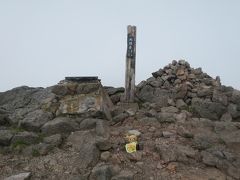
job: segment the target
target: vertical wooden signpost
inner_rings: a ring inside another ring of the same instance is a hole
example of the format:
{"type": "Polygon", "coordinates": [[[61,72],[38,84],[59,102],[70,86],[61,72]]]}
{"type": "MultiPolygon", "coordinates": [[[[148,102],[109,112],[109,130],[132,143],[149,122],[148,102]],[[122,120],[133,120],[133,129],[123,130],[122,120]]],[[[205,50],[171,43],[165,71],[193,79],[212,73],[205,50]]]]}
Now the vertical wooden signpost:
{"type": "Polygon", "coordinates": [[[125,102],[129,103],[134,102],[135,90],[135,74],[136,56],[136,26],[130,26],[130,24],[127,28],[127,48],[126,59],[126,63],[125,82],[125,102]]]}

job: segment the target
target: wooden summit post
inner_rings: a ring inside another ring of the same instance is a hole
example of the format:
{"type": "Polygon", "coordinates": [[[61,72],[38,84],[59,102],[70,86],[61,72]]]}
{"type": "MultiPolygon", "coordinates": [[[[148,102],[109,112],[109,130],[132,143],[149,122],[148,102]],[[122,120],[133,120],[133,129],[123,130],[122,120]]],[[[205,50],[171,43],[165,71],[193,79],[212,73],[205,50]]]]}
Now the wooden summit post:
{"type": "Polygon", "coordinates": [[[136,26],[134,26],[128,25],[127,30],[127,45],[126,62],[125,81],[125,95],[124,99],[126,103],[134,102],[135,94],[135,73],[136,55],[136,26]]]}

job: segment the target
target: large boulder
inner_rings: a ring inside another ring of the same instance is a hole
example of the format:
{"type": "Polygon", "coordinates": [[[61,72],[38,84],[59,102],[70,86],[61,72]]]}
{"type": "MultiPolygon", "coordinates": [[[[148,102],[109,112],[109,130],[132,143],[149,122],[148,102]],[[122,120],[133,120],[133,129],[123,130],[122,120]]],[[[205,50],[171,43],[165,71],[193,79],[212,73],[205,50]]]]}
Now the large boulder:
{"type": "Polygon", "coordinates": [[[81,162],[79,168],[86,168],[90,166],[94,166],[97,162],[99,158],[100,154],[100,152],[97,147],[96,145],[95,132],[93,131],[89,131],[76,131],[74,132],[68,137],[67,142],[79,153],[77,159],[78,160],[81,162]]]}
{"type": "Polygon", "coordinates": [[[134,178],[134,173],[129,170],[122,170],[119,174],[113,177],[112,180],[133,180],[134,178]]]}
{"type": "Polygon", "coordinates": [[[160,123],[172,123],[176,121],[176,114],[175,113],[161,112],[156,115],[157,119],[160,123]]]}
{"type": "Polygon", "coordinates": [[[233,151],[238,152],[240,152],[240,130],[235,130],[237,131],[230,131],[232,132],[227,131],[223,131],[220,135],[221,135],[221,139],[223,140],[227,147],[233,151]]]}
{"type": "Polygon", "coordinates": [[[109,150],[111,148],[110,137],[110,131],[109,127],[105,121],[97,121],[96,126],[96,130],[95,128],[96,134],[96,144],[99,149],[103,151],[109,150]]]}
{"type": "Polygon", "coordinates": [[[16,88],[13,89],[0,94],[0,106],[7,110],[12,111],[15,109],[20,108],[24,107],[22,106],[26,106],[30,103],[31,99],[31,96],[33,93],[38,91],[39,89],[27,87],[28,86],[24,86],[16,88]]]}
{"type": "Polygon", "coordinates": [[[55,134],[44,138],[43,141],[44,143],[49,144],[54,147],[58,147],[62,142],[63,139],[62,138],[61,134],[55,134]]]}
{"type": "Polygon", "coordinates": [[[200,117],[206,118],[214,120],[219,120],[222,115],[226,112],[226,107],[221,104],[222,103],[215,102],[209,101],[211,100],[197,98],[193,98],[192,100],[192,104],[191,105],[194,111],[195,112],[200,115],[200,117]]]}
{"type": "Polygon", "coordinates": [[[8,113],[10,113],[2,109],[0,109],[0,126],[3,125],[8,125],[9,124],[9,120],[8,113]]]}
{"type": "Polygon", "coordinates": [[[25,129],[29,131],[39,131],[42,125],[43,125],[47,122],[51,120],[53,117],[52,113],[48,112],[44,112],[43,110],[39,109],[38,110],[28,113],[23,120],[20,121],[20,126],[25,129]]]}
{"type": "Polygon", "coordinates": [[[238,90],[233,90],[231,100],[233,103],[240,105],[240,91],[238,90]]]}
{"type": "Polygon", "coordinates": [[[58,117],[50,121],[43,125],[41,129],[42,133],[50,135],[54,134],[58,134],[69,133],[77,130],[78,128],[79,130],[78,124],[73,119],[65,117],[58,117]]]}
{"type": "Polygon", "coordinates": [[[237,104],[230,103],[228,106],[228,111],[231,115],[233,119],[240,119],[240,105],[235,105],[237,104]]]}
{"type": "Polygon", "coordinates": [[[240,158],[229,152],[222,150],[213,148],[206,151],[201,151],[202,161],[205,165],[215,167],[226,173],[226,174],[235,179],[239,179],[240,177],[240,170],[239,172],[240,164],[240,158]]]}
{"type": "Polygon", "coordinates": [[[91,174],[89,178],[91,180],[111,180],[112,177],[114,173],[113,166],[108,164],[99,164],[93,168],[91,174]]]}
{"type": "Polygon", "coordinates": [[[17,109],[19,109],[27,107],[33,109],[37,108],[42,105],[42,104],[47,103],[55,98],[55,96],[52,92],[51,94],[51,88],[45,88],[47,89],[41,88],[34,88],[25,86],[21,86],[5,92],[0,94],[0,107],[1,107],[12,112],[17,109]]]}
{"type": "Polygon", "coordinates": [[[14,136],[11,141],[11,143],[15,144],[19,143],[30,144],[38,143],[40,139],[40,138],[37,134],[32,132],[24,131],[25,132],[20,132],[14,135],[14,136]]]}
{"type": "Polygon", "coordinates": [[[0,130],[0,146],[6,146],[10,145],[11,140],[14,134],[9,130],[0,130]]]}
{"type": "Polygon", "coordinates": [[[33,88],[25,86],[15,88],[11,90],[4,92],[0,94],[0,107],[5,110],[7,110],[9,115],[8,117],[11,123],[16,124],[21,120],[25,118],[26,115],[30,113],[40,109],[41,107],[45,107],[48,104],[55,99],[55,95],[49,91],[52,88],[45,88],[47,89],[41,88],[33,88]]]}
{"type": "Polygon", "coordinates": [[[96,136],[96,143],[97,147],[101,150],[107,150],[111,148],[111,145],[109,141],[110,136],[110,132],[109,127],[106,121],[100,119],[96,119],[89,118],[85,119],[81,122],[80,127],[81,130],[87,130],[91,129],[95,130],[96,136]]]}

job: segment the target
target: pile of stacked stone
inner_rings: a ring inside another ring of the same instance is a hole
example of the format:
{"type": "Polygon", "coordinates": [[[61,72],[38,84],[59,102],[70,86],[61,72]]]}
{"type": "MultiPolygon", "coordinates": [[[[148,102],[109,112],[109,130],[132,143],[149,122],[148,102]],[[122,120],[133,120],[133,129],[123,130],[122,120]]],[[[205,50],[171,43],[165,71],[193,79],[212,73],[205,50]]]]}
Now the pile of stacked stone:
{"type": "Polygon", "coordinates": [[[168,65],[164,67],[164,68],[152,73],[152,77],[151,77],[145,81],[143,81],[137,86],[137,90],[136,94],[140,102],[149,102],[157,104],[158,107],[165,107],[171,105],[181,109],[185,109],[193,112],[197,115],[204,118],[208,118],[214,120],[220,120],[220,119],[228,121],[234,120],[235,121],[240,121],[240,91],[236,90],[231,87],[222,86],[220,82],[220,78],[218,76],[214,79],[207,74],[203,72],[201,68],[192,68],[188,62],[184,60],[174,61],[168,65]]]}

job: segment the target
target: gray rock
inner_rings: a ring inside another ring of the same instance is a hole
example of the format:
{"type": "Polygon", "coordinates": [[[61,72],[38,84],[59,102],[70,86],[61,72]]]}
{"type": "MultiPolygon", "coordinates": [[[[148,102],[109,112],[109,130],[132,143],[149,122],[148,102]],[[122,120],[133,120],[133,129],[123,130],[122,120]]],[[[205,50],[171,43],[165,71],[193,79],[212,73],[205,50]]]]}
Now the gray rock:
{"type": "Polygon", "coordinates": [[[59,134],[72,132],[77,130],[78,128],[78,124],[70,118],[62,117],[58,117],[50,121],[43,125],[41,129],[42,133],[50,135],[55,134],[59,134]]]}
{"type": "Polygon", "coordinates": [[[140,90],[140,91],[137,92],[137,97],[141,100],[145,102],[154,102],[154,99],[155,97],[153,93],[154,93],[154,89],[153,87],[149,85],[147,85],[143,86],[140,90]]]}
{"type": "Polygon", "coordinates": [[[209,166],[213,166],[213,167],[217,165],[219,160],[219,159],[210,153],[206,151],[202,151],[201,154],[203,163],[209,166]]]}
{"type": "Polygon", "coordinates": [[[68,94],[68,90],[66,86],[62,85],[55,85],[54,87],[53,85],[52,92],[53,93],[59,96],[63,96],[68,94]]]}
{"type": "Polygon", "coordinates": [[[174,82],[174,85],[178,85],[181,84],[182,81],[180,79],[176,79],[174,82]]]}
{"type": "Polygon", "coordinates": [[[156,77],[161,77],[164,73],[165,72],[161,69],[160,69],[157,71],[152,73],[153,77],[158,78],[156,77]]]}
{"type": "Polygon", "coordinates": [[[202,86],[202,87],[198,89],[197,93],[198,97],[202,97],[211,96],[213,93],[213,89],[209,86],[202,86]]]}
{"type": "Polygon", "coordinates": [[[184,60],[180,60],[179,59],[178,64],[183,65],[184,65],[184,66],[188,64],[188,62],[184,60]]]}
{"type": "Polygon", "coordinates": [[[172,96],[172,92],[168,90],[159,88],[155,88],[149,85],[144,85],[141,90],[136,93],[137,96],[141,101],[146,102],[150,102],[154,103],[154,102],[163,104],[162,107],[167,105],[167,100],[172,96]]]}
{"type": "Polygon", "coordinates": [[[187,95],[188,89],[188,87],[186,83],[184,83],[180,85],[177,89],[177,91],[175,95],[175,99],[185,99],[183,98],[187,95]]]}
{"type": "Polygon", "coordinates": [[[179,109],[186,109],[187,108],[187,104],[181,99],[178,99],[176,102],[176,107],[179,109]]]}
{"type": "Polygon", "coordinates": [[[10,145],[11,140],[13,136],[13,133],[9,130],[0,130],[0,145],[2,146],[6,146],[10,145]]]}
{"type": "Polygon", "coordinates": [[[111,144],[109,138],[110,140],[110,131],[108,126],[106,122],[102,121],[98,121],[96,124],[96,130],[95,128],[96,134],[96,144],[99,149],[99,150],[103,150],[105,151],[110,149],[111,148],[111,144]]]}
{"type": "Polygon", "coordinates": [[[192,107],[194,111],[198,113],[201,117],[215,120],[219,120],[222,115],[226,112],[226,108],[221,104],[220,103],[212,102],[208,100],[204,100],[199,98],[193,98],[192,101],[192,107]]]}
{"type": "Polygon", "coordinates": [[[80,124],[80,129],[83,130],[91,129],[96,127],[96,122],[98,121],[102,121],[100,119],[88,118],[86,119],[84,119],[80,124]]]}
{"type": "Polygon", "coordinates": [[[125,89],[122,87],[117,88],[111,87],[104,87],[106,91],[108,94],[109,95],[111,96],[118,93],[124,93],[125,89]]]}
{"type": "Polygon", "coordinates": [[[216,134],[214,134],[209,132],[205,132],[203,133],[199,133],[194,135],[193,143],[195,148],[200,149],[198,150],[203,150],[211,148],[213,145],[218,143],[219,141],[219,139],[216,134]]]}
{"type": "Polygon", "coordinates": [[[196,151],[192,148],[188,146],[184,145],[176,144],[164,144],[158,143],[158,140],[156,140],[156,149],[159,153],[161,158],[165,163],[174,162],[176,161],[185,163],[189,164],[191,161],[191,159],[196,159],[197,157],[196,158],[197,151],[196,151]]]}
{"type": "Polygon", "coordinates": [[[20,132],[16,134],[15,135],[12,139],[11,142],[13,144],[20,143],[29,144],[33,144],[38,143],[40,139],[38,135],[36,133],[24,131],[25,132],[20,132]]]}
{"type": "Polygon", "coordinates": [[[78,131],[74,132],[68,137],[67,142],[71,144],[75,150],[79,152],[77,160],[81,161],[80,168],[85,168],[89,166],[94,166],[97,162],[99,158],[100,154],[100,152],[97,147],[96,144],[96,140],[95,135],[93,131],[78,131]]]}
{"type": "Polygon", "coordinates": [[[190,79],[195,79],[196,77],[196,75],[194,74],[189,74],[188,77],[190,79]]]}
{"type": "Polygon", "coordinates": [[[171,99],[168,99],[168,105],[172,106],[176,106],[176,104],[173,99],[169,98],[171,99]]]}
{"type": "Polygon", "coordinates": [[[174,133],[167,131],[163,131],[162,133],[163,137],[168,138],[169,138],[175,135],[174,133]]]}
{"type": "Polygon", "coordinates": [[[186,159],[187,158],[195,159],[197,158],[196,156],[198,152],[191,147],[184,145],[178,145],[180,144],[176,145],[176,147],[178,154],[178,161],[180,161],[184,162],[186,159]]]}
{"type": "Polygon", "coordinates": [[[181,126],[179,127],[178,127],[177,131],[178,135],[179,135],[185,138],[193,138],[194,136],[193,132],[192,134],[191,131],[181,126]]]}
{"type": "Polygon", "coordinates": [[[100,84],[98,83],[82,83],[78,84],[76,91],[76,93],[81,94],[88,94],[96,91],[100,88],[100,84]]]}
{"type": "Polygon", "coordinates": [[[18,175],[13,175],[4,179],[5,180],[26,180],[30,179],[31,173],[32,172],[23,172],[25,173],[16,174],[18,175]]]}
{"type": "Polygon", "coordinates": [[[2,114],[0,114],[0,126],[3,125],[8,125],[9,124],[9,120],[8,115],[2,114]]]}
{"type": "Polygon", "coordinates": [[[130,135],[140,136],[141,134],[142,133],[137,130],[129,130],[128,133],[130,135]]]}
{"type": "Polygon", "coordinates": [[[181,112],[181,113],[175,115],[175,118],[177,122],[183,122],[183,123],[187,120],[188,116],[189,115],[185,112],[181,112]]]}
{"type": "Polygon", "coordinates": [[[239,129],[235,126],[236,125],[230,122],[229,122],[218,121],[214,123],[214,129],[213,129],[215,133],[220,134],[218,135],[228,134],[232,132],[236,131],[239,129]]]}
{"type": "Polygon", "coordinates": [[[20,126],[25,129],[29,131],[39,131],[42,125],[49,121],[53,118],[53,116],[52,114],[48,112],[44,112],[44,111],[39,109],[39,110],[34,111],[30,113],[28,113],[24,119],[20,121],[20,126]]]}
{"type": "Polygon", "coordinates": [[[180,110],[179,109],[173,106],[168,106],[170,107],[165,107],[161,108],[161,112],[164,113],[176,113],[180,110]]]}
{"type": "Polygon", "coordinates": [[[28,105],[30,103],[31,99],[31,95],[35,92],[39,91],[41,89],[39,88],[32,88],[25,86],[21,86],[5,92],[0,94],[0,106],[7,110],[12,111],[15,109],[21,108],[28,105]]]}
{"type": "Polygon", "coordinates": [[[108,161],[111,155],[112,154],[108,151],[104,151],[106,152],[102,152],[100,158],[102,161],[108,161]]]}
{"type": "Polygon", "coordinates": [[[0,126],[3,125],[8,125],[10,123],[9,120],[8,114],[10,113],[10,112],[0,108],[0,126]]]}
{"type": "Polygon", "coordinates": [[[51,92],[52,91],[52,87],[49,87],[44,89],[42,88],[41,88],[37,91],[32,94],[31,99],[31,103],[29,105],[31,106],[38,103],[39,107],[43,107],[50,103],[50,104],[54,102],[55,100],[56,102],[56,95],[51,92]]]}
{"type": "Polygon", "coordinates": [[[178,156],[176,147],[172,145],[156,144],[156,149],[159,153],[162,160],[167,163],[170,162],[177,161],[177,158],[178,156]]]}
{"type": "Polygon", "coordinates": [[[133,180],[134,176],[134,173],[128,170],[122,170],[119,174],[111,178],[113,179],[110,180],[133,180]]]}
{"type": "Polygon", "coordinates": [[[160,123],[172,123],[176,121],[175,117],[175,113],[163,113],[161,112],[157,114],[157,118],[160,123]]]}
{"type": "Polygon", "coordinates": [[[229,131],[225,133],[221,133],[221,139],[224,141],[228,148],[236,152],[239,152],[240,150],[240,131],[238,130],[230,132],[229,131]]]}
{"type": "Polygon", "coordinates": [[[143,155],[142,151],[138,151],[136,152],[127,154],[127,156],[129,160],[137,162],[137,161],[141,161],[142,159],[142,153],[143,155]]]}
{"type": "Polygon", "coordinates": [[[226,95],[215,89],[213,92],[213,97],[212,98],[213,102],[216,102],[221,103],[225,106],[229,105],[228,104],[228,99],[226,95]]]}
{"type": "Polygon", "coordinates": [[[202,74],[202,68],[195,68],[197,69],[192,69],[192,73],[197,75],[202,74]]]}
{"type": "Polygon", "coordinates": [[[207,165],[207,166],[211,166],[216,167],[227,174],[235,179],[239,179],[240,178],[239,165],[238,163],[238,165],[233,162],[235,162],[237,161],[235,157],[235,159],[229,159],[228,157],[230,153],[223,151],[216,150],[212,149],[213,150],[203,151],[201,153],[203,163],[207,165]]]}
{"type": "MultiPolygon", "coordinates": [[[[24,119],[26,115],[41,108],[42,106],[44,109],[44,106],[52,101],[55,97],[55,95],[50,92],[50,88],[45,88],[47,89],[41,88],[31,88],[26,86],[22,86],[22,87],[15,88],[9,91],[0,94],[0,107],[8,111],[10,123],[17,124],[20,120],[24,119]]],[[[30,115],[34,117],[34,113],[30,115]]]]}
{"type": "Polygon", "coordinates": [[[121,101],[121,99],[123,95],[123,94],[118,93],[120,94],[115,94],[110,96],[110,98],[113,104],[116,104],[121,101]]]}
{"type": "Polygon", "coordinates": [[[231,100],[233,103],[240,105],[240,91],[238,90],[233,90],[231,100]]]}
{"type": "Polygon", "coordinates": [[[113,173],[112,166],[107,164],[99,164],[93,168],[92,171],[92,172],[89,179],[92,180],[111,180],[111,178],[113,173]]]}
{"type": "Polygon", "coordinates": [[[157,88],[162,86],[164,82],[162,79],[159,79],[152,81],[148,83],[150,86],[157,88]]]}
{"type": "Polygon", "coordinates": [[[61,145],[62,141],[62,137],[61,134],[55,134],[44,138],[43,141],[44,143],[52,145],[54,148],[54,146],[57,147],[60,145],[61,145]]]}
{"type": "Polygon", "coordinates": [[[193,98],[197,97],[197,93],[189,92],[187,94],[188,97],[193,98]]]}
{"type": "Polygon", "coordinates": [[[237,118],[239,118],[240,116],[240,111],[238,110],[238,106],[236,104],[230,103],[228,106],[228,111],[234,119],[237,118]]]}
{"type": "Polygon", "coordinates": [[[147,125],[148,123],[148,125],[151,124],[157,124],[158,122],[157,118],[153,117],[144,117],[137,119],[141,122],[142,122],[147,125]]]}
{"type": "Polygon", "coordinates": [[[42,155],[47,155],[53,148],[54,147],[49,144],[43,143],[38,143],[40,144],[31,145],[26,147],[22,153],[23,153],[23,155],[27,156],[31,156],[36,157],[42,155]]]}
{"type": "Polygon", "coordinates": [[[122,121],[129,117],[129,114],[125,112],[122,113],[114,117],[112,118],[114,119],[112,119],[114,123],[117,123],[122,121]]]}
{"type": "Polygon", "coordinates": [[[173,60],[172,63],[173,66],[177,65],[177,61],[175,60],[173,60]]]}
{"type": "Polygon", "coordinates": [[[120,104],[119,102],[119,105],[121,108],[123,110],[131,116],[135,115],[139,109],[139,107],[138,103],[125,103],[121,102],[120,104]]]}
{"type": "Polygon", "coordinates": [[[220,120],[223,121],[227,122],[231,122],[232,121],[232,117],[230,113],[227,112],[223,114],[220,120]]]}

